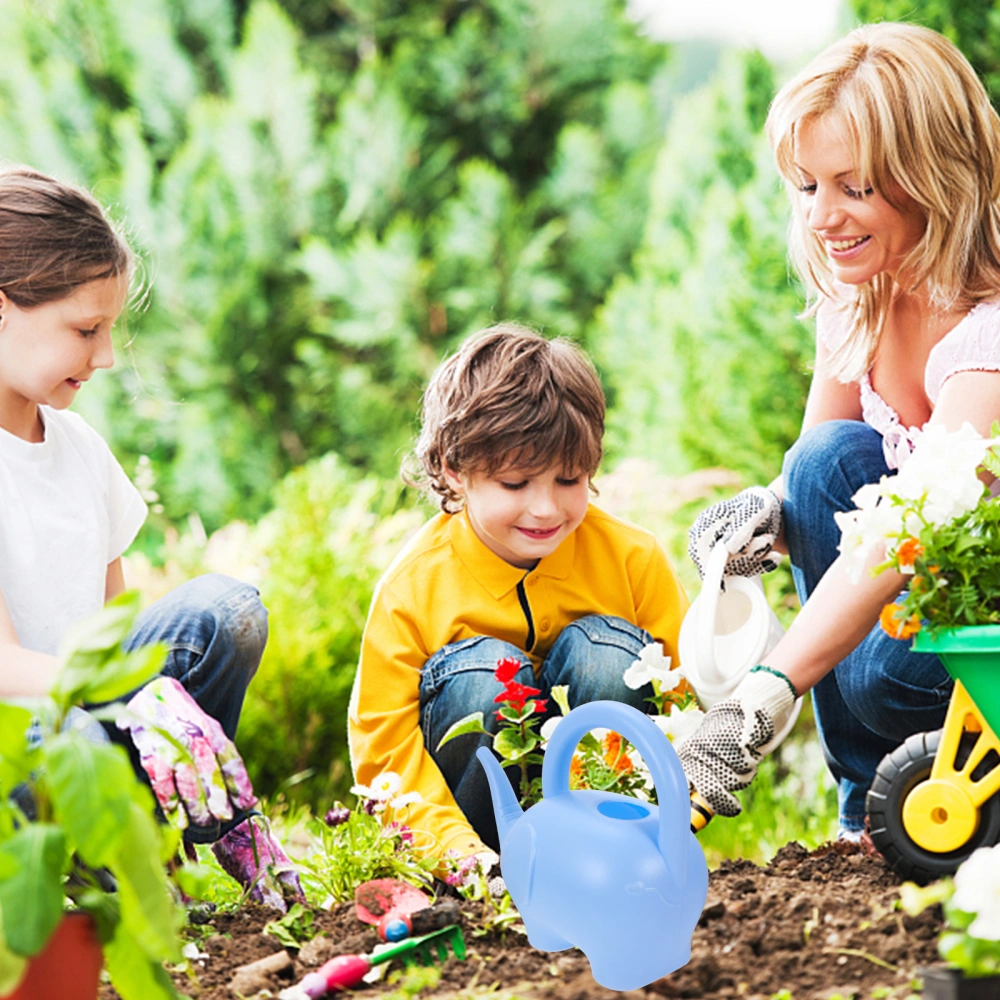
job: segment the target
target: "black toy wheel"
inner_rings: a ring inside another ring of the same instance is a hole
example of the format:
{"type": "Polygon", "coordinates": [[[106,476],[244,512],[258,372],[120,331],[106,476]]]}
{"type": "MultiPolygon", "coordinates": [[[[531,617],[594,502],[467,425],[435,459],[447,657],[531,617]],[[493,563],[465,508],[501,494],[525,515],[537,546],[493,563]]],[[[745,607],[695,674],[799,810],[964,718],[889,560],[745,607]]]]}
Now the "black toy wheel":
{"type": "MultiPolygon", "coordinates": [[[[881,761],[866,800],[872,842],[899,876],[923,884],[953,873],[975,849],[1000,842],[1000,794],[993,795],[980,809],[978,822],[971,836],[961,847],[946,853],[935,853],[916,844],[906,830],[902,818],[904,802],[915,787],[928,779],[941,738],[941,730],[915,734],[881,761]]],[[[968,749],[959,750],[960,764],[963,751],[967,758],[968,749]]]]}

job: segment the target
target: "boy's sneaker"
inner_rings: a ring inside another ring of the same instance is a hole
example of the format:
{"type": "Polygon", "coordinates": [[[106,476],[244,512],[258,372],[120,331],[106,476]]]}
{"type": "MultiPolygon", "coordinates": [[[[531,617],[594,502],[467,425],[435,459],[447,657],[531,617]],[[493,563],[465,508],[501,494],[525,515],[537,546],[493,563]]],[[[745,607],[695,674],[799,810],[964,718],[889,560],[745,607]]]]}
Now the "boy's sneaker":
{"type": "Polygon", "coordinates": [[[270,834],[266,820],[255,814],[228,832],[212,846],[213,853],[223,869],[249,892],[250,898],[282,913],[287,912],[287,900],[304,902],[305,898],[295,867],[280,845],[270,834]]]}

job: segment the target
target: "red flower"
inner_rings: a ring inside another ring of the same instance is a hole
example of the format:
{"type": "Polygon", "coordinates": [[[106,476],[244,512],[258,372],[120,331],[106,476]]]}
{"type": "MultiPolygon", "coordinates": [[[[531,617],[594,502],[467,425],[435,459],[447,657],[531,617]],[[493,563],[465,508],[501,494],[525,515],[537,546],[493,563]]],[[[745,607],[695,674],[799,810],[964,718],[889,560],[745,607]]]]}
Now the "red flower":
{"type": "Polygon", "coordinates": [[[503,658],[498,661],[494,676],[500,683],[505,684],[512,681],[521,668],[521,664],[519,660],[515,658],[503,658]]]}
{"type": "Polygon", "coordinates": [[[507,702],[518,711],[523,710],[525,704],[528,699],[541,693],[540,689],[535,688],[515,682],[509,681],[502,692],[494,699],[495,703],[507,702]]]}

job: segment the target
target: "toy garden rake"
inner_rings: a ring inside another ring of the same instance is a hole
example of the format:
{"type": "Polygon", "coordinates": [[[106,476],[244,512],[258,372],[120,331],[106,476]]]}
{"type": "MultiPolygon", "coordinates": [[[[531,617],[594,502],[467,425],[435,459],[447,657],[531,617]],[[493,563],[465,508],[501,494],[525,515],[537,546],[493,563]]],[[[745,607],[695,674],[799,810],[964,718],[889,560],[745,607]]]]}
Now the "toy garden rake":
{"type": "Polygon", "coordinates": [[[410,938],[367,955],[344,955],[333,958],[315,971],[306,975],[300,983],[279,993],[281,1000],[314,1000],[332,991],[357,986],[373,966],[398,958],[408,965],[414,964],[429,965],[436,960],[443,963],[449,956],[449,948],[457,959],[464,961],[467,956],[464,939],[459,926],[451,926],[419,937],[410,938]]]}

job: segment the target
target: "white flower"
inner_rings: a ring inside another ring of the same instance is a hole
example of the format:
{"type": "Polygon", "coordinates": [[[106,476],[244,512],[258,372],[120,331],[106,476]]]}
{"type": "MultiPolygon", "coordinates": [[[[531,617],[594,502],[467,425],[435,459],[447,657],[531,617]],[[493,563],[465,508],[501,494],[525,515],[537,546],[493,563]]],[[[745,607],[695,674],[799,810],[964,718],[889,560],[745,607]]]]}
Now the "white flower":
{"type": "Polygon", "coordinates": [[[677,688],[683,676],[679,670],[671,670],[671,657],[664,654],[662,644],[654,642],[648,644],[641,649],[639,656],[627,669],[623,675],[623,681],[631,689],[635,690],[655,679],[659,684],[661,693],[677,688]]]}
{"type": "Polygon", "coordinates": [[[553,716],[546,720],[542,725],[539,732],[543,743],[547,743],[551,739],[555,729],[562,717],[558,716],[553,716]]]}
{"type": "Polygon", "coordinates": [[[994,442],[979,435],[973,426],[966,421],[958,431],[950,432],[941,425],[928,426],[921,434],[911,455],[898,474],[890,480],[891,493],[903,499],[916,501],[926,494],[923,514],[933,525],[943,525],[973,509],[983,494],[983,484],[976,473],[988,449],[994,442]]]}
{"type": "Polygon", "coordinates": [[[393,809],[400,809],[414,803],[422,801],[422,796],[419,792],[413,791],[397,796],[391,800],[390,805],[393,809]]]}
{"type": "Polygon", "coordinates": [[[699,727],[705,716],[705,712],[695,706],[683,711],[674,710],[667,716],[654,716],[653,721],[664,734],[674,745],[675,749],[679,749],[686,741],[699,727]]]}
{"type": "Polygon", "coordinates": [[[864,485],[852,498],[857,510],[833,513],[834,519],[842,534],[838,549],[848,560],[847,567],[849,576],[854,584],[859,581],[874,549],[891,535],[902,530],[902,516],[900,508],[894,506],[884,497],[883,488],[889,477],[884,477],[880,483],[864,485]]]}
{"type": "Polygon", "coordinates": [[[1000,941],[1000,845],[976,849],[959,868],[954,879],[955,891],[950,904],[964,912],[976,914],[976,918],[967,930],[970,935],[979,939],[1000,941]]]}
{"type": "Polygon", "coordinates": [[[370,799],[374,797],[371,789],[367,786],[359,784],[355,784],[350,789],[350,793],[359,798],[370,799]]]}
{"type": "Polygon", "coordinates": [[[400,788],[401,780],[399,775],[391,771],[385,771],[375,778],[371,785],[369,792],[370,797],[378,801],[385,801],[394,797],[400,788]]]}

